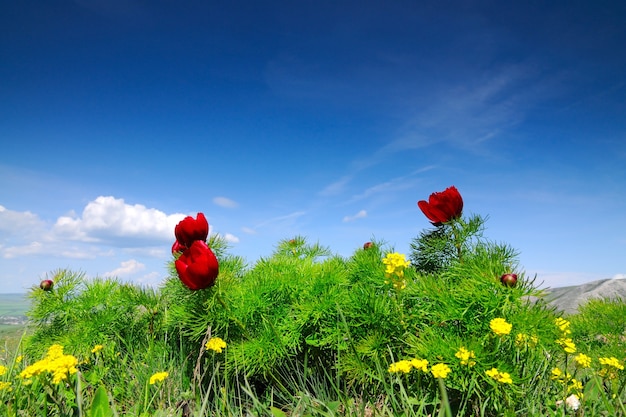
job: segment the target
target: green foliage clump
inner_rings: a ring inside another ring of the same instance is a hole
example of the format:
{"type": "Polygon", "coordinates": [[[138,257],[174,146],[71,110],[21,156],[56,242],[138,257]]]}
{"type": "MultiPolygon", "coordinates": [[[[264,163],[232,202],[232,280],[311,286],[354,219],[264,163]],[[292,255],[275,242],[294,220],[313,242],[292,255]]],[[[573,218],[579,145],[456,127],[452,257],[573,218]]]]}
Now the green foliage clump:
{"type": "Polygon", "coordinates": [[[212,235],[208,243],[220,261],[220,273],[214,287],[192,292],[179,281],[172,261],[168,266],[170,275],[159,290],[138,287],[112,279],[87,279],[83,274],[65,270],[54,271],[52,292],[33,288],[29,295],[32,305],[28,314],[34,326],[24,344],[25,362],[16,361],[5,374],[14,377],[55,343],[80,359],[77,373],[58,386],[43,379],[17,391],[25,397],[11,396],[0,378],[0,396],[9,411],[55,402],[60,409],[78,411],[81,394],[107,412],[107,393],[122,415],[144,415],[159,408],[172,410],[168,415],[431,415],[439,413],[473,416],[529,415],[563,415],[574,410],[563,404],[574,395],[592,415],[623,415],[626,378],[624,371],[624,304],[608,300],[591,302],[566,321],[541,302],[542,293],[518,266],[516,251],[507,245],[492,242],[482,236],[485,219],[475,216],[437,226],[414,239],[409,261],[380,241],[355,250],[349,258],[335,255],[326,247],[300,236],[280,241],[272,254],[249,265],[241,257],[230,255],[225,240],[212,235]],[[500,283],[501,274],[517,273],[518,283],[510,288],[500,283]],[[163,379],[155,384],[155,374],[163,379]]]}

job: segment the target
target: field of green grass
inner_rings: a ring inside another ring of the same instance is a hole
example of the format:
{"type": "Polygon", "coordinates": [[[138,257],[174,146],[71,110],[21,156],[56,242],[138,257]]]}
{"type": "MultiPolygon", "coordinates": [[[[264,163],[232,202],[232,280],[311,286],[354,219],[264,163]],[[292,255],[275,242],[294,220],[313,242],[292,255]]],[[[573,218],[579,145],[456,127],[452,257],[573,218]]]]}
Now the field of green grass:
{"type": "Polygon", "coordinates": [[[419,237],[409,260],[381,242],[368,242],[348,257],[335,256],[328,248],[298,236],[278,242],[275,253],[252,264],[228,253],[227,242],[213,236],[208,243],[220,261],[219,277],[212,287],[193,292],[182,283],[171,264],[169,277],[158,290],[109,279],[93,278],[67,269],[50,273],[55,284],[50,292],[35,287],[29,294],[31,303],[8,297],[1,314],[23,314],[26,307],[32,323],[23,341],[24,326],[16,326],[10,336],[11,345],[0,350],[0,415],[41,415],[39,410],[47,410],[46,416],[225,417],[237,416],[418,417],[599,416],[626,417],[626,305],[620,300],[592,300],[573,315],[564,315],[541,301],[542,294],[516,263],[516,252],[506,245],[494,244],[479,236],[483,224],[479,218],[447,225],[419,237]],[[500,279],[514,270],[520,278],[511,284],[500,279]]]}

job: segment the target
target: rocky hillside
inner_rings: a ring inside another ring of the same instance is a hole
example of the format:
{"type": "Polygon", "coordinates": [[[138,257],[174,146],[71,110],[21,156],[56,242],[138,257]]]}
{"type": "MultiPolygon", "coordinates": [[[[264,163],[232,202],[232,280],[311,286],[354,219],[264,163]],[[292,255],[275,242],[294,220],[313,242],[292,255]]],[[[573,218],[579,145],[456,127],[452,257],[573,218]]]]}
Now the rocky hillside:
{"type": "Polygon", "coordinates": [[[565,314],[572,314],[577,312],[578,306],[583,304],[588,300],[593,298],[604,299],[618,299],[626,300],[626,279],[605,279],[574,286],[553,288],[546,290],[547,294],[546,300],[551,304],[554,305],[565,314]]]}

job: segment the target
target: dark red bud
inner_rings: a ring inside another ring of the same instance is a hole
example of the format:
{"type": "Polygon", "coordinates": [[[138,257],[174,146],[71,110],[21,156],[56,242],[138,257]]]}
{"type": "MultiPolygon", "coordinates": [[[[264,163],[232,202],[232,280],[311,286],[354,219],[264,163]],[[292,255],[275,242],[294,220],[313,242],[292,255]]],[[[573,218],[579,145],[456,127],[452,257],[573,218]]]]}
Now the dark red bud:
{"type": "Polygon", "coordinates": [[[53,281],[49,279],[44,279],[46,280],[42,280],[40,284],[40,288],[45,291],[50,291],[53,289],[54,283],[53,281]]]}
{"type": "Polygon", "coordinates": [[[518,279],[517,274],[511,273],[506,273],[508,274],[503,274],[500,278],[501,283],[506,286],[509,287],[515,287],[518,279]]]}
{"type": "Polygon", "coordinates": [[[182,252],[186,249],[188,249],[177,240],[176,240],[172,246],[172,254],[180,252],[182,252]]]}
{"type": "Polygon", "coordinates": [[[371,242],[366,242],[365,244],[364,242],[363,249],[368,249],[372,247],[373,245],[373,243],[371,242]]]}

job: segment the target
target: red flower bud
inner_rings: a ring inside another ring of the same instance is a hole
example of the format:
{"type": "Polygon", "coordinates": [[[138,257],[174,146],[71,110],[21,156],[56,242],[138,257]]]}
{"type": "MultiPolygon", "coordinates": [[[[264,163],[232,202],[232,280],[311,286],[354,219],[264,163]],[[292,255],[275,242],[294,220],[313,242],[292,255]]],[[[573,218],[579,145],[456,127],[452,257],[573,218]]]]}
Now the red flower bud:
{"type": "Polygon", "coordinates": [[[208,288],[214,284],[219,272],[219,265],[217,259],[214,254],[204,241],[200,240],[195,240],[191,246],[187,248],[175,262],[175,266],[181,282],[191,290],[198,290],[208,288]]]}
{"type": "Polygon", "coordinates": [[[177,239],[172,246],[172,254],[179,252],[183,252],[183,251],[188,248],[179,243],[177,239]]]}
{"type": "Polygon", "coordinates": [[[428,202],[423,200],[417,202],[420,209],[431,222],[433,225],[438,226],[444,223],[446,223],[461,216],[463,207],[463,199],[454,185],[441,192],[437,192],[430,194],[428,202]]]}
{"type": "Polygon", "coordinates": [[[506,273],[508,274],[503,274],[500,278],[501,283],[506,286],[511,287],[515,287],[518,277],[517,279],[517,274],[511,273],[506,273]]]}
{"type": "Polygon", "coordinates": [[[44,279],[46,280],[42,280],[40,284],[40,288],[45,291],[50,291],[53,289],[54,283],[53,281],[49,279],[44,279]]]}
{"type": "Polygon", "coordinates": [[[368,249],[373,246],[373,243],[371,242],[366,242],[365,244],[364,242],[363,249],[368,249]]]}
{"type": "Polygon", "coordinates": [[[190,216],[188,216],[178,223],[175,228],[175,235],[178,242],[183,246],[189,248],[195,240],[199,240],[204,242],[207,239],[209,231],[209,225],[203,213],[198,213],[196,219],[190,216]]]}

